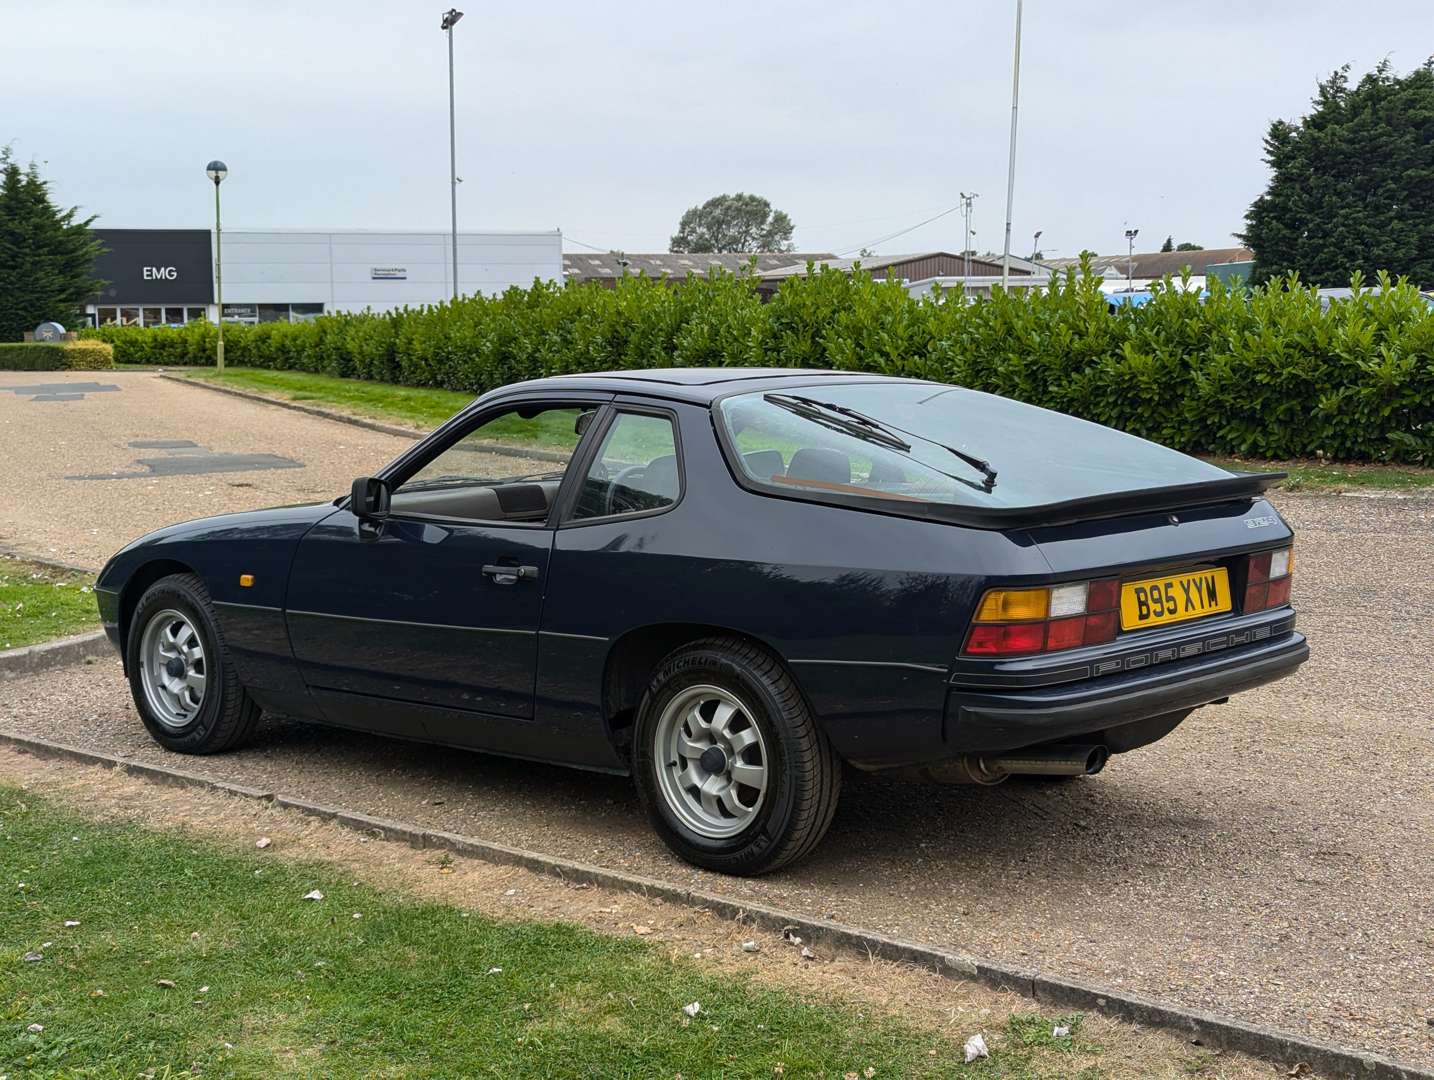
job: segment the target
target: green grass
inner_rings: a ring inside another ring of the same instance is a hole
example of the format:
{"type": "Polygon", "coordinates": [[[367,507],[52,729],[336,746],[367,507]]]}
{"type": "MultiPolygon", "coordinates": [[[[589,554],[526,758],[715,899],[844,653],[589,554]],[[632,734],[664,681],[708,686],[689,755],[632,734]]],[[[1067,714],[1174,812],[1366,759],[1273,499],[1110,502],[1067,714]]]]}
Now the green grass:
{"type": "Polygon", "coordinates": [[[368,417],[420,428],[435,427],[472,402],[473,395],[438,389],[413,387],[299,372],[246,368],[227,368],[222,375],[211,367],[183,373],[189,377],[259,393],[336,409],[368,417]]]}
{"type": "Polygon", "coordinates": [[[1278,486],[1286,490],[1303,490],[1319,492],[1334,492],[1348,490],[1407,490],[1434,487],[1434,469],[1398,465],[1338,463],[1312,460],[1275,461],[1221,457],[1207,457],[1208,461],[1220,467],[1235,471],[1284,471],[1289,476],[1278,486]]]}
{"type": "Polygon", "coordinates": [[[238,853],[130,825],[95,822],[29,793],[0,786],[0,933],[0,1073],[35,1077],[234,1076],[397,1076],[592,1077],[842,1076],[872,1067],[876,1076],[1070,1076],[1060,1065],[1076,1052],[1086,1061],[1097,1048],[1048,1038],[1054,1022],[1071,1023],[1077,1037],[1079,1018],[1013,1017],[1005,1031],[987,1029],[993,1057],[966,1068],[957,1037],[858,1012],[853,1004],[802,998],[737,976],[711,974],[646,942],[600,935],[571,925],[491,920],[444,905],[399,898],[350,881],[334,868],[283,862],[269,855],[238,853]],[[682,1008],[694,1000],[702,1009],[689,1021],[682,1008]],[[301,899],[314,887],[326,894],[318,903],[301,899]]]}
{"type": "Polygon", "coordinates": [[[90,575],[68,573],[6,557],[0,557],[0,650],[16,648],[99,628],[98,613],[90,575]]]}

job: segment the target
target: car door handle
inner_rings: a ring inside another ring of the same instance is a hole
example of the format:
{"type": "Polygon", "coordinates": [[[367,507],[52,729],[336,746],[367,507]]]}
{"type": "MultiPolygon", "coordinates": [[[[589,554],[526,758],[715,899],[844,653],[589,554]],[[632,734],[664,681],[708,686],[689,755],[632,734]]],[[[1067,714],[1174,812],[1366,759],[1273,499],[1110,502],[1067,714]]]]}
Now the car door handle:
{"type": "Polygon", "coordinates": [[[510,585],[525,579],[536,580],[540,574],[537,566],[523,565],[518,566],[489,564],[482,567],[482,573],[492,578],[496,584],[505,585],[510,585]]]}

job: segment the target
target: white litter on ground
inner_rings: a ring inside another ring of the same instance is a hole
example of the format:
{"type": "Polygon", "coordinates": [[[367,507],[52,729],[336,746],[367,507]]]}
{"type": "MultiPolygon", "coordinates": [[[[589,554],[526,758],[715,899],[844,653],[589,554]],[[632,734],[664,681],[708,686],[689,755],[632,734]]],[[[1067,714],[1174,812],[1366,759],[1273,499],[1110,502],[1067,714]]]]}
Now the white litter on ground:
{"type": "Polygon", "coordinates": [[[970,1063],[979,1058],[989,1058],[989,1052],[983,1034],[978,1033],[967,1040],[964,1049],[966,1063],[970,1063]]]}

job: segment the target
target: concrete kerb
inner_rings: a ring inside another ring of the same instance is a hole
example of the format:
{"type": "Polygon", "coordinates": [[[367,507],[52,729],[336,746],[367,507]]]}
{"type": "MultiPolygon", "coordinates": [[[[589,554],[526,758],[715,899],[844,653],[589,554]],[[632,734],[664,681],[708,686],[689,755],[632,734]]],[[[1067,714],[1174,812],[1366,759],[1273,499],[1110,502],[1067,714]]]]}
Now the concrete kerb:
{"type": "Polygon", "coordinates": [[[0,652],[0,680],[16,677],[77,663],[92,662],[113,654],[113,649],[102,629],[87,633],[0,652]]]}
{"type": "Polygon", "coordinates": [[[112,768],[162,783],[199,788],[262,801],[374,837],[408,843],[411,847],[447,851],[497,864],[518,866],[570,882],[657,898],[758,927],[798,935],[815,948],[848,951],[863,956],[910,964],[952,978],[974,981],[993,988],[1012,991],[1053,1007],[1080,1009],[1178,1034],[1203,1047],[1243,1053],[1288,1066],[1302,1061],[1320,1074],[1369,1080],[1434,1080],[1434,1072],[1267,1028],[949,952],[844,925],[597,866],[335,808],[171,768],[136,762],[119,756],[1,731],[0,743],[37,755],[112,768]]]}
{"type": "Polygon", "coordinates": [[[95,568],[56,560],[33,554],[9,544],[0,543],[0,557],[3,557],[44,567],[58,572],[91,575],[96,573],[95,568]]]}

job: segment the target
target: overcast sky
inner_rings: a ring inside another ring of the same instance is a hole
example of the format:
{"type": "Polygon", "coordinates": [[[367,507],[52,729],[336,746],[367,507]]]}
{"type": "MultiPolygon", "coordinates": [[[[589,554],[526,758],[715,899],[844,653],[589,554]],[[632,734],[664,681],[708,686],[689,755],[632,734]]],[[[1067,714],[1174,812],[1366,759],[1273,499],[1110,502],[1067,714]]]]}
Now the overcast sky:
{"type": "MultiPolygon", "coordinates": [[[[663,252],[683,210],[719,192],[756,191],[792,215],[801,251],[961,249],[959,212],[880,245],[871,242],[958,204],[960,190],[976,190],[976,246],[999,251],[1003,229],[1015,2],[816,2],[472,3],[455,33],[460,229],[562,228],[569,244],[663,252]]],[[[447,71],[440,7],[397,0],[198,2],[0,0],[0,142],[41,163],[58,200],[98,215],[101,226],[204,226],[212,221],[212,194],[202,168],[212,156],[228,161],[224,218],[229,227],[446,229],[449,225],[447,71]]],[[[1026,5],[1012,251],[1026,253],[1038,228],[1046,255],[1122,251],[1125,224],[1140,228],[1139,248],[1154,249],[1167,234],[1211,247],[1227,245],[1266,178],[1260,139],[1271,118],[1301,115],[1319,79],[1346,61],[1360,73],[1387,55],[1402,73],[1434,52],[1434,5],[1428,0],[1210,0],[1113,5],[1032,0],[1026,5]]]]}

